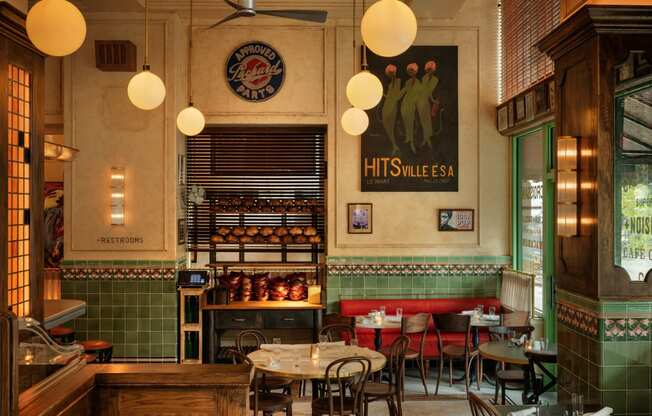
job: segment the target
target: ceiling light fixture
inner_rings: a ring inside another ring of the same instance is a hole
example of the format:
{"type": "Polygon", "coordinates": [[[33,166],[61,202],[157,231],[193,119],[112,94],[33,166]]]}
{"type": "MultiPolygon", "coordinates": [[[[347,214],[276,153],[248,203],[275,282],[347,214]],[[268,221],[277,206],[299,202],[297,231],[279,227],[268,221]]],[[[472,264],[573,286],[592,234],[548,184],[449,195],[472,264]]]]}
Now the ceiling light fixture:
{"type": "Polygon", "coordinates": [[[143,70],[132,77],[128,85],[128,96],[131,102],[137,107],[144,110],[151,110],[156,108],[164,101],[166,94],[166,90],[165,85],[161,79],[155,74],[150,71],[150,67],[148,63],[149,45],[149,17],[148,0],[145,0],[145,50],[143,70]]]}
{"type": "MultiPolygon", "coordinates": [[[[383,95],[383,85],[379,78],[368,70],[367,55],[367,50],[363,41],[362,46],[362,60],[361,65],[362,71],[353,76],[349,81],[346,88],[346,94],[352,106],[360,109],[367,110],[377,106],[381,100],[383,95]]],[[[364,0],[363,1],[363,13],[366,8],[364,0]]],[[[354,15],[354,28],[355,26],[355,13],[354,15]]],[[[355,40],[354,38],[354,52],[355,50],[355,40]]],[[[354,58],[355,61],[355,53],[354,58]]]]}
{"type": "Polygon", "coordinates": [[[26,22],[26,28],[29,39],[41,51],[52,56],[64,56],[74,53],[83,43],[86,36],[86,21],[78,8],[67,0],[41,0],[32,7],[27,15],[26,22]]]}
{"type": "Polygon", "coordinates": [[[397,0],[380,0],[369,8],[364,15],[362,19],[361,26],[362,38],[366,45],[376,54],[385,57],[392,57],[400,55],[408,49],[415,42],[417,31],[417,21],[413,12],[410,7],[401,1],[397,0]]]}
{"type": "Polygon", "coordinates": [[[192,96],[192,62],[193,40],[193,0],[190,0],[190,12],[189,35],[188,69],[188,83],[189,105],[178,114],[177,121],[177,126],[180,131],[187,136],[195,136],[203,130],[205,126],[205,118],[202,112],[195,107],[194,106],[192,96]]]}

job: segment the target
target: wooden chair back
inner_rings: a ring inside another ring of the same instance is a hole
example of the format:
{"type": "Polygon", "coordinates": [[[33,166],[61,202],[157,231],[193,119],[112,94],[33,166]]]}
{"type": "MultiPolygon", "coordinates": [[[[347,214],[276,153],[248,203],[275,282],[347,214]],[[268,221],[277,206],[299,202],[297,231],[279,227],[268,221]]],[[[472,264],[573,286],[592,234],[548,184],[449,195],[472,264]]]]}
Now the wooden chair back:
{"type": "Polygon", "coordinates": [[[362,408],[365,386],[371,370],[371,362],[368,358],[360,357],[346,357],[334,361],[327,366],[326,371],[326,394],[329,404],[329,416],[352,414],[358,414],[362,408]],[[348,408],[345,404],[350,401],[346,399],[350,397],[354,408],[348,408]],[[351,372],[356,371],[358,367],[360,369],[354,377],[350,376],[351,372]]]}
{"type": "Polygon", "coordinates": [[[535,328],[531,326],[496,326],[494,327],[489,327],[490,337],[492,341],[500,341],[507,340],[512,337],[517,338],[523,337],[521,336],[526,334],[528,341],[531,337],[531,335],[535,328]]]}
{"type": "Polygon", "coordinates": [[[260,349],[260,345],[268,343],[267,339],[263,333],[257,330],[244,330],[239,333],[238,334],[235,340],[235,344],[236,348],[240,353],[245,354],[252,351],[260,349]]]}
{"type": "Polygon", "coordinates": [[[530,326],[530,313],[525,311],[514,311],[516,312],[506,313],[501,315],[501,325],[506,326],[513,326],[511,327],[520,326],[530,326]]]}
{"type": "Polygon", "coordinates": [[[390,354],[386,366],[389,371],[389,378],[390,384],[400,391],[402,390],[402,384],[403,380],[402,373],[404,368],[405,358],[409,346],[410,340],[406,335],[402,335],[394,340],[390,347],[390,354]]]}
{"type": "Polygon", "coordinates": [[[474,393],[469,391],[468,394],[468,399],[471,410],[472,416],[499,416],[497,409],[493,405],[488,402],[483,400],[474,393]]]}
{"type": "Polygon", "coordinates": [[[356,339],[356,334],[354,329],[351,325],[343,324],[333,324],[322,327],[318,335],[326,335],[328,338],[328,342],[346,341],[347,346],[352,339],[356,339]]]}
{"type": "Polygon", "coordinates": [[[403,317],[401,324],[401,331],[402,335],[413,334],[420,334],[419,345],[418,350],[420,355],[422,355],[425,349],[425,343],[429,324],[431,315],[427,313],[419,313],[409,317],[403,317]]]}
{"type": "Polygon", "coordinates": [[[465,334],[465,353],[468,353],[471,339],[471,315],[466,315],[453,313],[451,314],[447,314],[433,315],[440,354],[442,354],[443,346],[443,340],[440,332],[461,333],[465,334]]]}

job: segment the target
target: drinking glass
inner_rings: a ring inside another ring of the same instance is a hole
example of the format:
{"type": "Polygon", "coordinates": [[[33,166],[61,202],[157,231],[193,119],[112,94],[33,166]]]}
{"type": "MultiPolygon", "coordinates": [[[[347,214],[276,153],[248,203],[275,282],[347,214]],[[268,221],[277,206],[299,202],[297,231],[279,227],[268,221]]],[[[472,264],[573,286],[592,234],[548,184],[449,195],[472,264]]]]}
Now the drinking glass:
{"type": "Polygon", "coordinates": [[[275,337],[273,339],[273,344],[281,344],[282,342],[281,343],[281,338],[275,337]]]}
{"type": "Polygon", "coordinates": [[[396,315],[398,319],[402,318],[403,313],[403,309],[399,307],[400,308],[396,308],[396,315]]]}
{"type": "Polygon", "coordinates": [[[484,305],[480,304],[478,305],[477,305],[476,309],[480,315],[484,313],[484,305]]]}
{"type": "Polygon", "coordinates": [[[494,316],[496,313],[496,308],[494,306],[490,306],[492,307],[489,307],[489,315],[494,316]]]}
{"type": "Polygon", "coordinates": [[[327,335],[319,335],[319,343],[322,344],[327,343],[329,340],[327,335]]]}
{"type": "Polygon", "coordinates": [[[572,393],[571,399],[572,411],[573,416],[583,416],[584,412],[583,395],[581,394],[572,393]]]}
{"type": "Polygon", "coordinates": [[[350,341],[350,346],[356,346],[360,345],[358,343],[358,339],[356,338],[351,338],[350,341]]]}
{"type": "Polygon", "coordinates": [[[381,317],[385,317],[386,313],[386,308],[383,304],[381,307],[380,305],[380,311],[381,317]]]}

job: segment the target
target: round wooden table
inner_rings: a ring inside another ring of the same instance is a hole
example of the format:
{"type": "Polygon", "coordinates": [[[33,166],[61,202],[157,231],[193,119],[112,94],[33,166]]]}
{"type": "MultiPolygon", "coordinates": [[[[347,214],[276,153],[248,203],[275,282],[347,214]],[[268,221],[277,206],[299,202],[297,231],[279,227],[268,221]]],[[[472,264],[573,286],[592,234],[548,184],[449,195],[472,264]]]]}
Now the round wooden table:
{"type": "MultiPolygon", "coordinates": [[[[363,347],[342,345],[324,344],[319,344],[319,358],[314,360],[310,356],[310,344],[292,345],[283,344],[279,345],[272,344],[268,346],[264,345],[260,349],[247,355],[254,363],[256,369],[271,375],[289,378],[296,380],[303,380],[312,379],[321,380],[326,378],[326,367],[337,359],[354,356],[368,358],[371,362],[371,373],[376,372],[385,367],[386,359],[383,354],[363,347]]],[[[352,366],[351,374],[340,373],[344,376],[352,376],[360,371],[360,367],[352,366]]]]}
{"type": "Polygon", "coordinates": [[[499,362],[503,362],[516,365],[525,366],[529,364],[529,361],[524,352],[522,347],[515,345],[508,341],[492,341],[481,344],[478,348],[480,355],[484,358],[493,360],[499,362]]]}
{"type": "Polygon", "coordinates": [[[374,329],[374,346],[376,351],[380,350],[382,346],[382,329],[392,329],[401,328],[401,319],[395,316],[389,316],[389,315],[380,321],[376,321],[366,316],[357,316],[355,326],[361,328],[374,329]]]}

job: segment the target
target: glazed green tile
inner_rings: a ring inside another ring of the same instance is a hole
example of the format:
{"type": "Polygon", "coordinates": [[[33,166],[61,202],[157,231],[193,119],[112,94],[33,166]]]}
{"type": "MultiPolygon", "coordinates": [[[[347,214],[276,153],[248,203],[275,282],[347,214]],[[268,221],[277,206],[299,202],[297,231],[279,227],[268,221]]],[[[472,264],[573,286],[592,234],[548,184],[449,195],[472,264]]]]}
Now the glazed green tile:
{"type": "Polygon", "coordinates": [[[111,318],[113,314],[112,307],[110,304],[107,306],[103,306],[105,305],[100,306],[100,319],[111,318]]]}
{"type": "Polygon", "coordinates": [[[177,322],[176,319],[163,319],[162,322],[162,329],[165,331],[176,331],[177,326],[177,322]]]}
{"type": "Polygon", "coordinates": [[[639,391],[637,390],[628,390],[626,394],[627,396],[627,412],[630,414],[647,414],[650,409],[650,392],[646,390],[639,391]]]}
{"type": "Polygon", "coordinates": [[[99,283],[99,287],[100,293],[112,293],[113,289],[113,281],[109,280],[101,280],[99,283]]]}
{"type": "Polygon", "coordinates": [[[327,281],[327,285],[329,289],[332,288],[340,288],[341,282],[341,278],[338,276],[330,276],[329,274],[327,281]]]}
{"type": "Polygon", "coordinates": [[[163,345],[161,344],[152,344],[150,347],[150,351],[151,357],[157,358],[162,357],[164,357],[163,352],[163,345]]]}
{"type": "Polygon", "coordinates": [[[381,289],[384,288],[388,288],[389,286],[389,278],[386,276],[379,276],[377,279],[377,288],[381,289]]]}
{"type": "Polygon", "coordinates": [[[138,345],[134,343],[132,344],[127,343],[124,347],[124,351],[125,357],[129,358],[133,358],[138,356],[138,345]]]}
{"type": "Polygon", "coordinates": [[[100,319],[90,318],[88,319],[87,320],[87,327],[88,331],[99,331],[100,325],[100,319]]]}
{"type": "Polygon", "coordinates": [[[437,263],[437,257],[433,256],[428,256],[424,258],[424,262],[430,264],[437,263]]]}
{"type": "Polygon", "coordinates": [[[162,288],[163,293],[176,293],[176,282],[172,281],[163,281],[162,288]]]}
{"type": "Polygon", "coordinates": [[[125,305],[137,305],[138,303],[138,294],[136,293],[126,293],[124,299],[125,305]]]}
{"type": "Polygon", "coordinates": [[[608,366],[623,366],[627,364],[627,353],[623,349],[623,344],[619,342],[606,342],[602,343],[602,349],[603,365],[608,366]]]}
{"type": "Polygon", "coordinates": [[[99,334],[99,339],[113,343],[113,331],[111,330],[107,331],[103,331],[101,330],[99,334]]]}
{"type": "Polygon", "coordinates": [[[627,342],[626,347],[628,350],[628,365],[633,366],[649,366],[651,361],[652,351],[650,342],[644,341],[633,341],[631,342],[627,342]]]}
{"type": "Polygon", "coordinates": [[[151,288],[150,281],[148,280],[140,280],[142,281],[138,281],[138,293],[150,293],[150,286],[151,288]]]}
{"type": "Polygon", "coordinates": [[[422,276],[415,276],[417,277],[413,277],[412,286],[416,289],[421,289],[425,288],[426,278],[422,276]]]}
{"type": "Polygon", "coordinates": [[[152,331],[149,333],[150,337],[150,343],[153,344],[162,344],[162,339],[163,339],[161,331],[152,331]]]}
{"type": "Polygon", "coordinates": [[[99,330],[94,331],[90,331],[90,330],[86,332],[85,336],[86,336],[85,340],[94,340],[101,339],[99,330]]]}
{"type": "Polygon", "coordinates": [[[96,305],[88,304],[87,308],[86,309],[86,317],[96,319],[100,317],[100,307],[96,305]]]}
{"type": "Polygon", "coordinates": [[[364,279],[364,285],[365,289],[368,288],[377,288],[377,284],[378,278],[375,276],[366,276],[364,279]]]}
{"type": "Polygon", "coordinates": [[[166,318],[176,318],[177,314],[177,310],[175,306],[168,305],[163,307],[163,317],[166,318]]]}
{"type": "Polygon", "coordinates": [[[149,306],[150,304],[150,293],[147,293],[142,292],[138,293],[138,305],[141,306],[149,306]]]}
{"type": "Polygon", "coordinates": [[[163,347],[163,356],[166,357],[176,357],[176,355],[177,349],[176,344],[164,344],[163,347]]]}
{"type": "Polygon", "coordinates": [[[163,331],[161,334],[162,343],[167,344],[172,344],[176,343],[177,337],[177,336],[176,332],[168,331],[163,331]]]}
{"type": "Polygon", "coordinates": [[[601,372],[600,387],[603,390],[608,390],[621,389],[626,386],[627,376],[627,367],[622,366],[616,366],[614,367],[603,367],[601,372]]]}
{"type": "Polygon", "coordinates": [[[150,316],[150,310],[149,306],[138,306],[138,319],[149,318],[150,316]]]}
{"type": "Polygon", "coordinates": [[[112,327],[113,331],[124,331],[126,328],[126,320],[124,319],[113,319],[112,322],[113,322],[113,326],[112,327]]]}
{"type": "Polygon", "coordinates": [[[150,330],[153,331],[162,331],[163,329],[163,320],[161,319],[151,319],[150,324],[150,330]]]}
{"type": "Polygon", "coordinates": [[[126,316],[126,308],[123,306],[114,306],[112,309],[112,317],[115,319],[124,319],[126,316]]]}
{"type": "Polygon", "coordinates": [[[150,353],[150,345],[148,344],[140,344],[139,342],[138,347],[138,357],[141,358],[148,358],[151,356],[150,353]]]}
{"type": "Polygon", "coordinates": [[[162,318],[163,314],[163,307],[161,306],[150,306],[150,318],[158,318],[158,319],[162,318]]]}
{"type": "Polygon", "coordinates": [[[341,281],[341,288],[346,289],[347,289],[351,288],[353,283],[351,278],[348,276],[342,276],[341,281]]]}
{"type": "Polygon", "coordinates": [[[88,293],[100,293],[100,282],[98,281],[88,281],[87,288],[88,293]]]}
{"type": "Polygon", "coordinates": [[[364,278],[359,276],[352,279],[352,288],[356,289],[360,289],[364,287],[364,278]]]}
{"type": "Polygon", "coordinates": [[[136,319],[125,319],[125,330],[130,331],[136,331],[138,328],[138,322],[140,322],[136,319]]]}
{"type": "Polygon", "coordinates": [[[123,331],[113,331],[113,343],[116,344],[124,344],[126,339],[126,333],[123,331]]]}
{"type": "Polygon", "coordinates": [[[100,320],[100,331],[112,331],[113,329],[113,319],[111,318],[103,318],[101,319],[100,320]]]}
{"type": "Polygon", "coordinates": [[[650,380],[651,374],[650,374],[652,367],[646,366],[639,367],[627,367],[627,387],[629,390],[636,389],[636,390],[641,389],[647,390],[650,389],[650,380]]]}
{"type": "Polygon", "coordinates": [[[622,391],[602,391],[602,404],[606,406],[612,407],[614,410],[614,414],[622,414],[626,413],[627,405],[626,394],[622,391]]]}
{"type": "Polygon", "coordinates": [[[149,344],[150,340],[150,332],[148,331],[140,331],[140,329],[137,333],[137,341],[139,345],[144,344],[149,344]]]}

